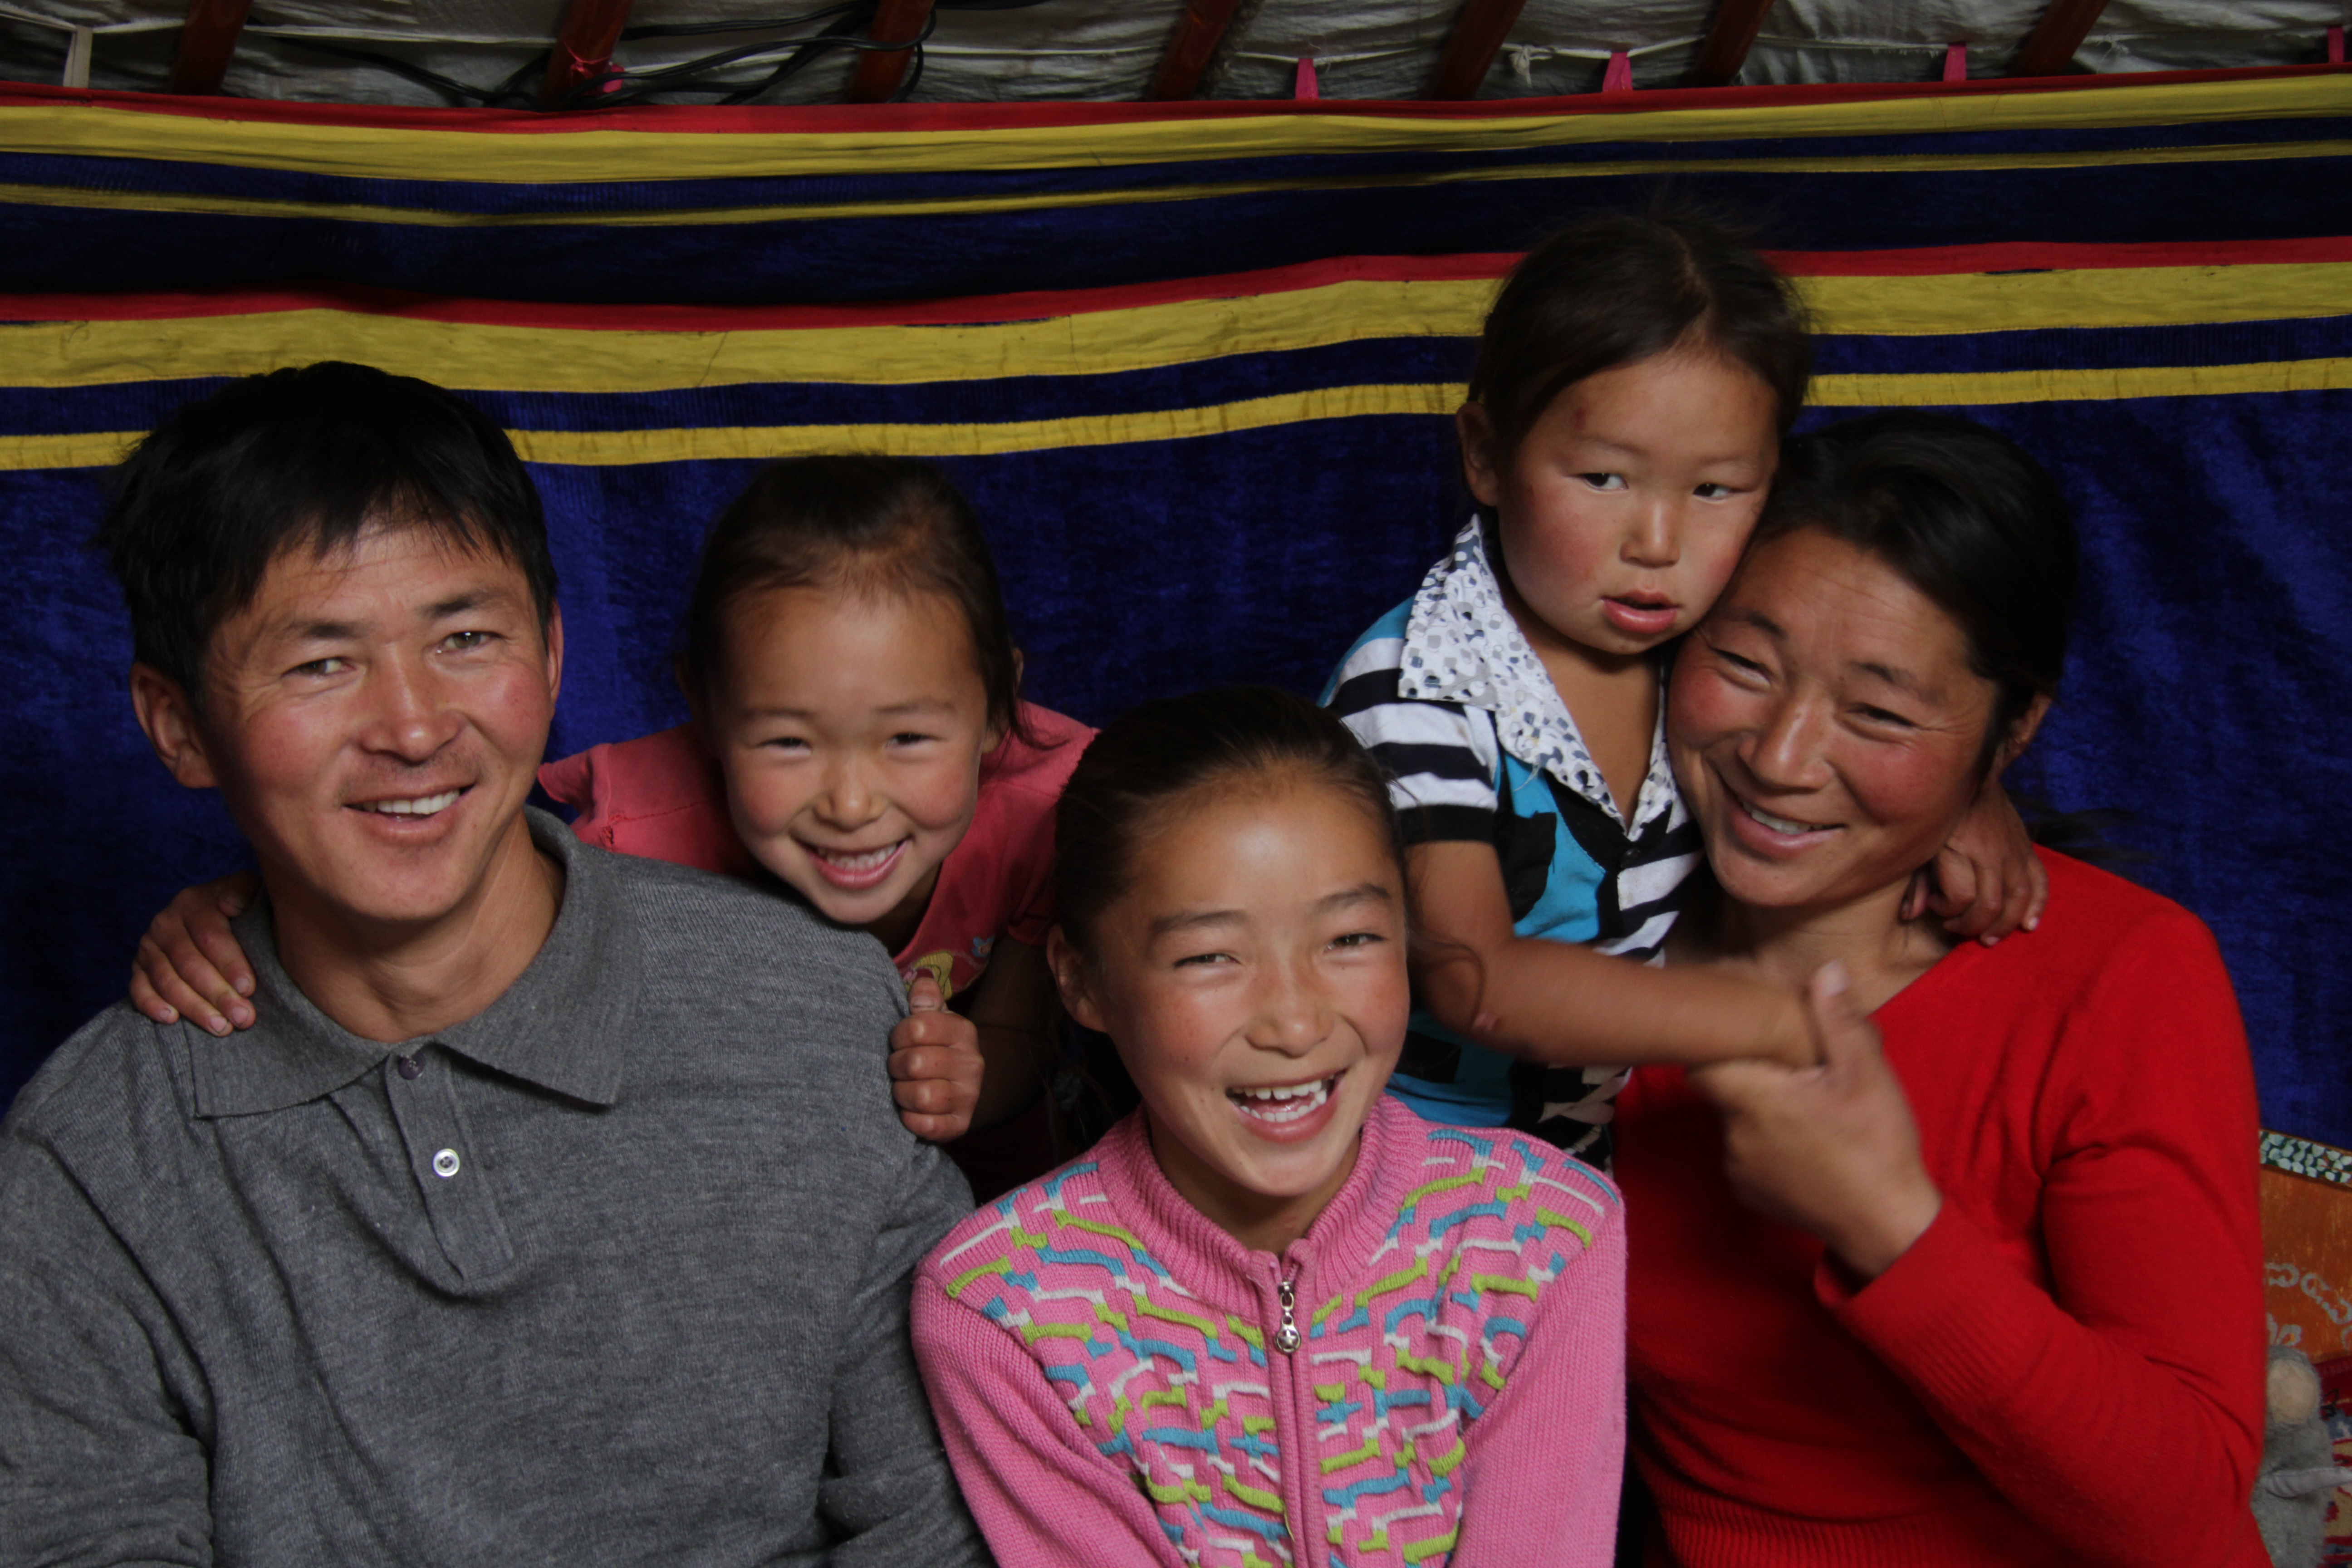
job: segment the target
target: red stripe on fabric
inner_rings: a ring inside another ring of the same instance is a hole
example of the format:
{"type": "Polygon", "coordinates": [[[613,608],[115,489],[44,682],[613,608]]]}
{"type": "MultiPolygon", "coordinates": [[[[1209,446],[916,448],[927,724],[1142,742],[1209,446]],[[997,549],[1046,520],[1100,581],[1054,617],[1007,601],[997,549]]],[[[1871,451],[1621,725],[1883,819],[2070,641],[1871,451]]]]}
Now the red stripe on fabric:
{"type": "Polygon", "coordinates": [[[2033,93],[2321,74],[2352,68],[2317,64],[1942,83],[1858,83],[1650,89],[1633,92],[1455,102],[1335,100],[1208,100],[1171,103],[929,103],[756,107],[673,105],[543,113],[493,110],[307,103],[75,89],[32,83],[0,83],[0,105],[76,104],[200,118],[291,124],[537,134],[596,130],[725,133],[975,131],[1299,115],[1375,116],[1400,120],[1470,121],[1537,115],[1624,114],[1687,108],[1765,107],[1921,98],[2033,93]]]}
{"type": "MultiPolygon", "coordinates": [[[[852,305],[751,307],[638,305],[603,306],[466,300],[364,287],[124,294],[0,294],[0,322],[192,319],[323,309],[457,323],[590,331],[747,331],[904,325],[981,325],[1041,320],[1171,303],[1270,295],[1352,281],[1441,281],[1497,279],[1519,258],[1514,253],[1472,253],[1436,257],[1349,257],[1260,270],[1097,289],[852,305]]],[[[2352,236],[2298,239],[2100,245],[2021,243],[1874,251],[1767,253],[1775,266],[1793,277],[1904,277],[2014,271],[2352,261],[2352,236]]]]}

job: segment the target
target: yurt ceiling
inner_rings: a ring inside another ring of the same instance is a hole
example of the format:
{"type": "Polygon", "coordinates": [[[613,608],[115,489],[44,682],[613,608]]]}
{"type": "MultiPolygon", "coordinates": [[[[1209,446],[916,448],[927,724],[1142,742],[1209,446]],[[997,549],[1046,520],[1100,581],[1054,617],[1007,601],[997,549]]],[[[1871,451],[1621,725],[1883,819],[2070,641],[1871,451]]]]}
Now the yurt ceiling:
{"type": "Polygon", "coordinates": [[[1296,97],[1306,61],[1323,99],[1505,98],[1596,91],[1622,53],[1615,86],[1692,85],[1933,80],[1963,69],[1971,78],[2086,70],[2102,73],[2296,64],[2327,59],[2331,27],[2340,52],[2347,0],[0,0],[0,78],[131,90],[209,89],[248,98],[375,104],[589,108],[619,101],[814,103],[860,97],[935,101],[1296,97]],[[550,85],[547,60],[560,37],[583,58],[571,79],[550,85]],[[859,49],[915,37],[914,49],[859,49]]]}

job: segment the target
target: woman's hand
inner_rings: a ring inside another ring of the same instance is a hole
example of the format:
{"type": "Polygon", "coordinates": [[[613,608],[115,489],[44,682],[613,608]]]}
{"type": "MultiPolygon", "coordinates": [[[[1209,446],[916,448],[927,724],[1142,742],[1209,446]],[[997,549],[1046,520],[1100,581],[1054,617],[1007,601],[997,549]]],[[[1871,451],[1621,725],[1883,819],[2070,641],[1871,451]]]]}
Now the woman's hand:
{"type": "Polygon", "coordinates": [[[1822,1052],[1822,1066],[1796,1068],[1761,1061],[1729,1062],[1690,1070],[1688,1079],[1724,1116],[1727,1177],[1738,1200],[1767,1218],[1819,1235],[1840,1260],[1866,1281],[1883,1272],[1925,1232],[1940,1208],[1940,1195],[1921,1160],[1916,1128],[1904,1090],[1884,1058],[1876,1029],[1853,1003],[1843,965],[1832,962],[1815,974],[1807,986],[1806,1007],[1822,1052]]]}
{"type": "Polygon", "coordinates": [[[255,992],[255,977],[230,928],[230,921],[249,907],[260,886],[251,873],[238,873],[180,892],[154,920],[140,942],[130,984],[130,1000],[142,1014],[159,1024],[173,1024],[184,1016],[218,1037],[251,1026],[257,1016],[247,999],[255,992]]]}
{"type": "Polygon", "coordinates": [[[2048,900],[2049,881],[2021,816],[1996,778],[1987,780],[1969,810],[1930,866],[1915,874],[1901,908],[1902,918],[1909,921],[1933,910],[1952,934],[1990,946],[2018,929],[2035,930],[2048,900]]]}
{"type": "Polygon", "coordinates": [[[902,1122],[919,1138],[933,1142],[952,1142],[968,1131],[980,1097],[984,1068],[975,1023],[946,1008],[937,978],[927,973],[919,975],[908,992],[909,1015],[892,1029],[888,1068],[902,1122]]]}

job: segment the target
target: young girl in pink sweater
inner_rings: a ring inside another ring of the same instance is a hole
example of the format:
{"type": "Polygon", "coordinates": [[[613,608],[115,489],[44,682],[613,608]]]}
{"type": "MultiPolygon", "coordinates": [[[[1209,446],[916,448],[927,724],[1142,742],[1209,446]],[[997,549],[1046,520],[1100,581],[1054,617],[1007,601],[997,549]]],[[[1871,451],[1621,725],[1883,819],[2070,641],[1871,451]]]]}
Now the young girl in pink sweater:
{"type": "Polygon", "coordinates": [[[1000,1563],[1024,1564],[1601,1564],[1610,1561],[1622,1448],[1623,1237],[1618,1194],[1605,1178],[1531,1136],[1428,1123],[1383,1089],[1403,1042],[1409,1000],[1404,872],[1382,775],[1336,718],[1278,690],[1243,688],[1150,703],[1108,728],[1080,762],[1058,805],[1057,910],[1047,957],[1071,1015],[1110,1037],[1140,1092],[1141,1107],[1086,1156],[983,1208],[950,1234],[918,1272],[912,1312],[917,1352],[961,1488],[1000,1563]]]}

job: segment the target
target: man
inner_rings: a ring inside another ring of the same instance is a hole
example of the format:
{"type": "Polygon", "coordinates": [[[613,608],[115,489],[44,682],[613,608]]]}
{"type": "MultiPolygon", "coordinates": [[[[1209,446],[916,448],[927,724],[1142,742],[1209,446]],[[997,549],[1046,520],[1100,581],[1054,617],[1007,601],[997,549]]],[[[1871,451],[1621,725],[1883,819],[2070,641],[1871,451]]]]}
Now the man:
{"type": "Polygon", "coordinates": [[[978,1562],[982,1552],[950,1482],[906,1342],[908,1270],[970,1203],[960,1177],[898,1123],[883,1059],[904,996],[878,945],[732,881],[588,849],[525,803],[559,688],[563,642],[538,496],[501,431],[452,395],[420,382],[331,363],[245,380],[177,413],[134,453],[100,538],[123,584],[136,637],[131,700],[158,756],[184,785],[218,789],[254,847],[266,896],[237,925],[258,977],[257,1026],[229,1040],[111,1007],[55,1053],[0,1127],[0,1538],[11,1561],[278,1563],[978,1562]]]}

